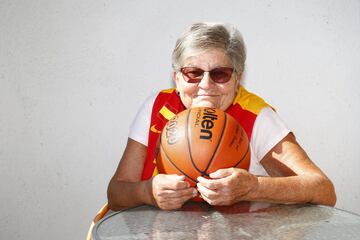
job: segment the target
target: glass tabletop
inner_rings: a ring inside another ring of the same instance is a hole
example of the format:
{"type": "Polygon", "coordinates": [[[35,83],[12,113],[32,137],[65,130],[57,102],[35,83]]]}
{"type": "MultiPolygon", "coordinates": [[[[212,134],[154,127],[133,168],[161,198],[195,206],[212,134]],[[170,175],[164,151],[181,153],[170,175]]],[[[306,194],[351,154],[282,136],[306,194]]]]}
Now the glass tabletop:
{"type": "Polygon", "coordinates": [[[190,203],[184,205],[182,209],[174,211],[166,211],[150,206],[141,206],[110,214],[97,223],[93,230],[93,240],[140,239],[343,239],[360,239],[360,216],[355,214],[331,207],[312,205],[287,205],[252,202],[242,202],[231,206],[221,207],[211,206],[205,203],[190,203]]]}

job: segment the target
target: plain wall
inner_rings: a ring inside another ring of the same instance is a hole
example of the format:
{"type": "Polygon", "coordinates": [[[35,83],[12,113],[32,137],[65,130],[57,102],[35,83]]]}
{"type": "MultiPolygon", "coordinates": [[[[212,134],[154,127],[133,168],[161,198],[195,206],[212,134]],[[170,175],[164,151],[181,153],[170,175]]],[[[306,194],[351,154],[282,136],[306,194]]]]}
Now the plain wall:
{"type": "Polygon", "coordinates": [[[197,21],[219,21],[232,23],[242,32],[247,45],[248,58],[244,83],[247,88],[261,96],[274,106],[293,131],[312,159],[334,182],[338,198],[336,207],[360,213],[360,164],[359,125],[360,107],[360,2],[356,0],[342,0],[220,1],[140,1],[80,0],[76,1],[16,0],[0,0],[0,210],[0,239],[81,239],[85,237],[89,224],[97,211],[105,202],[107,184],[114,172],[124,149],[130,124],[138,108],[146,97],[159,89],[171,87],[170,75],[171,71],[170,56],[178,35],[191,23],[197,21]]]}

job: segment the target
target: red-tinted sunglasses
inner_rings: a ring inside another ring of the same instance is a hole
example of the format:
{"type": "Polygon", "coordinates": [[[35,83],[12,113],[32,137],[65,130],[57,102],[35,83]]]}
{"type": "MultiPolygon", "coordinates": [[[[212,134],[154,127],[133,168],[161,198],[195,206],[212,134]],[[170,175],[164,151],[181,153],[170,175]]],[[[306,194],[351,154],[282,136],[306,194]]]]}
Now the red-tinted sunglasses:
{"type": "Polygon", "coordinates": [[[189,83],[200,83],[204,76],[204,72],[208,72],[211,79],[216,83],[224,83],[228,82],[231,78],[234,71],[234,69],[229,67],[221,67],[215,68],[209,71],[205,71],[199,68],[195,67],[182,67],[180,70],[184,77],[184,80],[189,83]]]}

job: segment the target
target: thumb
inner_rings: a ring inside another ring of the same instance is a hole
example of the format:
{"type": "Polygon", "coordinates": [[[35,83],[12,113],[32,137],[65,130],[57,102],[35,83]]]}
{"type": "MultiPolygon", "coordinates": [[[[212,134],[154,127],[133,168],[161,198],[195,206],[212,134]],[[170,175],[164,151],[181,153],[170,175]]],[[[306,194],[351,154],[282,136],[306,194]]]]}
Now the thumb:
{"type": "Polygon", "coordinates": [[[231,175],[233,172],[233,168],[228,168],[226,169],[218,169],[218,170],[214,172],[209,174],[210,177],[213,178],[224,178],[231,175]]]}
{"type": "Polygon", "coordinates": [[[167,175],[169,179],[180,181],[185,180],[185,176],[183,175],[171,174],[169,174],[167,175]]]}

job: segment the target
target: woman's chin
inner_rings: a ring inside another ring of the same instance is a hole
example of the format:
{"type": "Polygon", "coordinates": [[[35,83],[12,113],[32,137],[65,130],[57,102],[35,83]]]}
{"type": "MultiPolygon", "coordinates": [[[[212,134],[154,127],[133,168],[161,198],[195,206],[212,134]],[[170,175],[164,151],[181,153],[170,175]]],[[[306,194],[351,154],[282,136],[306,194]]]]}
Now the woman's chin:
{"type": "Polygon", "coordinates": [[[200,107],[216,108],[219,108],[218,104],[214,104],[213,102],[206,101],[202,101],[200,102],[193,102],[191,106],[191,108],[200,107]]]}

